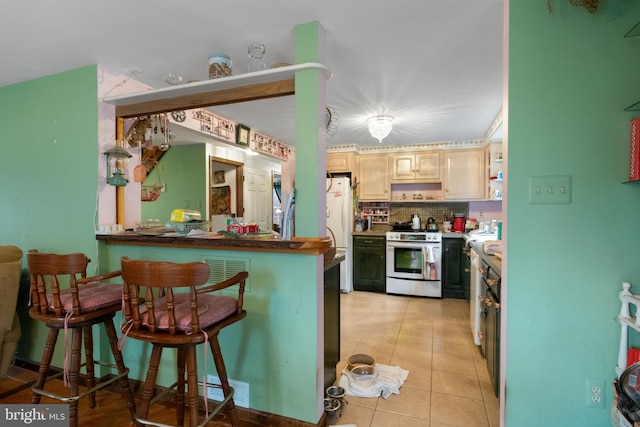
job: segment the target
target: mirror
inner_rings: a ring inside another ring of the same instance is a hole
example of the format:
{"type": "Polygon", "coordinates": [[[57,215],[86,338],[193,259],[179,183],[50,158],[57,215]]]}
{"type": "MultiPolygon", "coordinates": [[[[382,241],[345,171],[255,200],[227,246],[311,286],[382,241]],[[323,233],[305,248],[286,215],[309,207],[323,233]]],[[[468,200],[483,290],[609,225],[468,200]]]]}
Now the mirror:
{"type": "Polygon", "coordinates": [[[281,232],[282,208],[282,178],[280,173],[273,171],[272,174],[272,214],[273,222],[272,229],[277,232],[281,232]]]}

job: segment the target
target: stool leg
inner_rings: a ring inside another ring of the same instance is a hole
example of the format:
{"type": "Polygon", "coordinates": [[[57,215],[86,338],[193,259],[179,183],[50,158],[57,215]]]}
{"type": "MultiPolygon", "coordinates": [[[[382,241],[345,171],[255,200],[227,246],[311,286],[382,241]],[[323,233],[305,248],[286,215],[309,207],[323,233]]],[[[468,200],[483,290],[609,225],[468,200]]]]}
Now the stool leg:
{"type": "Polygon", "coordinates": [[[178,347],[177,352],[177,373],[176,404],[177,426],[184,426],[184,412],[185,406],[184,402],[185,380],[185,368],[186,364],[185,359],[185,347],[178,347]]]}
{"type": "Polygon", "coordinates": [[[158,372],[158,368],[162,353],[162,346],[154,344],[153,346],[146,378],[141,398],[141,402],[138,408],[138,417],[146,419],[148,416],[151,397],[153,397],[155,385],[158,372]]]}
{"type": "MultiPolygon", "coordinates": [[[[90,389],[94,387],[95,385],[94,358],[93,360],[93,343],[92,326],[86,326],[83,328],[84,334],[84,339],[85,355],[87,379],[87,388],[90,389]]],[[[89,407],[93,409],[96,405],[95,392],[88,395],[89,401],[89,407]]]]}
{"type": "Polygon", "coordinates": [[[185,348],[187,367],[187,379],[188,395],[187,400],[189,408],[190,422],[190,427],[197,427],[199,423],[198,422],[198,389],[197,366],[196,349],[194,344],[185,348]]]}
{"type": "MultiPolygon", "coordinates": [[[[122,354],[118,347],[118,340],[115,327],[111,318],[104,322],[105,329],[107,334],[114,359],[119,374],[123,374],[126,370],[123,360],[122,354]]],[[[119,381],[123,394],[127,403],[128,409],[132,420],[136,419],[135,418],[136,409],[134,397],[128,380],[128,376],[124,375],[119,381]]]]}
{"type": "MultiPolygon", "coordinates": [[[[55,347],[57,339],[59,333],[59,329],[53,328],[49,328],[49,331],[38,372],[38,377],[33,387],[37,389],[43,389],[45,383],[55,347]]],[[[36,404],[40,403],[41,395],[32,392],[31,404],[36,404]]]]}
{"type": "MultiPolygon", "coordinates": [[[[226,370],[217,334],[208,336],[212,353],[216,368],[223,392],[225,397],[231,392],[231,388],[229,384],[226,370]]],[[[235,404],[232,397],[226,405],[230,422],[233,427],[237,426],[237,417],[235,413],[235,404]]]]}
{"type": "MultiPolygon", "coordinates": [[[[81,361],[82,337],[82,328],[72,328],[72,342],[69,369],[69,384],[70,388],[69,393],[70,398],[79,394],[79,373],[81,361]]],[[[78,423],[78,400],[75,400],[69,403],[69,415],[70,427],[77,427],[78,423]]]]}

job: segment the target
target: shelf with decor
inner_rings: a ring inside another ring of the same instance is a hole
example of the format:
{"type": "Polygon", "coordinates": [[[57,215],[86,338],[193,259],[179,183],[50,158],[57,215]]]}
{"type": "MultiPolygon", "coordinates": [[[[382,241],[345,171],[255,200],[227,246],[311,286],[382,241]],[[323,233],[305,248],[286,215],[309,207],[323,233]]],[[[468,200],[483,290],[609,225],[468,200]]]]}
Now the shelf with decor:
{"type": "Polygon", "coordinates": [[[389,202],[359,202],[359,210],[362,216],[370,217],[372,218],[371,222],[375,224],[389,224],[389,202]]]}

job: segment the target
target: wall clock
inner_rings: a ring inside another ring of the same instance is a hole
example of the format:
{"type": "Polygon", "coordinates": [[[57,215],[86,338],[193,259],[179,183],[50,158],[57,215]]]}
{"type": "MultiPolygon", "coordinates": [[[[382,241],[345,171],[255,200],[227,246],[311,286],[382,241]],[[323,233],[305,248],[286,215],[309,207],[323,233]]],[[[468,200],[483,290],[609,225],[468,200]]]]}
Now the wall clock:
{"type": "Polygon", "coordinates": [[[173,118],[176,122],[184,122],[186,118],[186,115],[184,111],[180,110],[176,111],[173,111],[171,114],[173,118]]]}
{"type": "Polygon", "coordinates": [[[248,146],[249,144],[249,136],[250,130],[248,127],[241,124],[237,124],[236,140],[236,144],[241,145],[248,146]]]}

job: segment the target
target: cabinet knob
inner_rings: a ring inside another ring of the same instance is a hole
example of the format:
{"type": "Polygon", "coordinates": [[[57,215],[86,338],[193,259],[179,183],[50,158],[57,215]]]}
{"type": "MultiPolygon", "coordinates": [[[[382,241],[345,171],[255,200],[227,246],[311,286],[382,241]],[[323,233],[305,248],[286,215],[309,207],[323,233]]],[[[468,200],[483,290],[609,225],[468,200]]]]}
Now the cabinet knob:
{"type": "Polygon", "coordinates": [[[466,272],[470,272],[470,269],[469,268],[465,268],[464,271],[466,272]]]}

